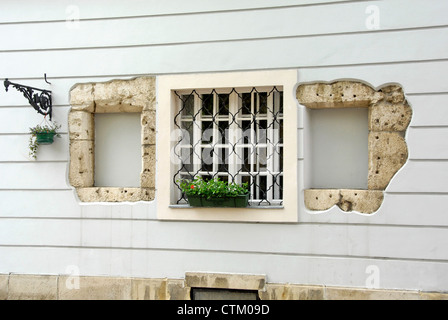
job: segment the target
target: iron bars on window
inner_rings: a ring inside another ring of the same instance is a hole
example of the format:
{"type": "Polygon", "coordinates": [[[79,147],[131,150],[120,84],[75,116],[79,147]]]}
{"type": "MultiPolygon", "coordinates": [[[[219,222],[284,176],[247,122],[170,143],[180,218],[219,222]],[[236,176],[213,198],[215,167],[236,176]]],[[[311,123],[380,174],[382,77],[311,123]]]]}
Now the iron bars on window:
{"type": "Polygon", "coordinates": [[[216,178],[227,182],[248,183],[251,194],[250,205],[281,205],[283,194],[283,94],[282,90],[276,87],[262,88],[193,90],[189,92],[181,91],[174,92],[177,99],[177,112],[174,118],[174,124],[177,132],[177,138],[172,154],[172,159],[176,162],[177,169],[173,177],[177,204],[186,203],[186,198],[180,189],[178,180],[193,179],[199,176],[206,180],[216,178]]]}

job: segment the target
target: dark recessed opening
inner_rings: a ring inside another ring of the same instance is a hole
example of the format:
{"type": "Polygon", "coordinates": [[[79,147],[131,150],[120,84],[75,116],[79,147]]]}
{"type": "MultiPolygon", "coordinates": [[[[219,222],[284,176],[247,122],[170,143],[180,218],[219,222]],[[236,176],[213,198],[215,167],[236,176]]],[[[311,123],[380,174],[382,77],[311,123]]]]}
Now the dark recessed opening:
{"type": "Polygon", "coordinates": [[[208,288],[191,288],[191,300],[259,300],[258,291],[256,290],[250,290],[230,289],[208,288]]]}

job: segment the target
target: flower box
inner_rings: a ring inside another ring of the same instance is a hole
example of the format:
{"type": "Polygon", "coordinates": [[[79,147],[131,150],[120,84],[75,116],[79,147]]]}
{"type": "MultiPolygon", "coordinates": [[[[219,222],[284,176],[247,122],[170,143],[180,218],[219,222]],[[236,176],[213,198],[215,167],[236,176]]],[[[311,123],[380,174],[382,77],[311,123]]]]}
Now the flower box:
{"type": "Polygon", "coordinates": [[[248,207],[249,193],[244,195],[240,195],[232,197],[215,197],[209,198],[203,197],[196,195],[189,195],[187,196],[190,206],[195,207],[248,207]]]}

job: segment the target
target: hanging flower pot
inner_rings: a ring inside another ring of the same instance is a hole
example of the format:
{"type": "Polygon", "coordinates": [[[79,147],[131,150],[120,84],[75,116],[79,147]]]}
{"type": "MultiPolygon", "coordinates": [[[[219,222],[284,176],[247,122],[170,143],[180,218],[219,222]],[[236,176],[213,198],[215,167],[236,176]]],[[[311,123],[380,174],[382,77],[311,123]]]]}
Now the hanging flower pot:
{"type": "Polygon", "coordinates": [[[54,136],[57,134],[54,132],[39,132],[41,133],[36,133],[36,141],[37,143],[42,145],[45,144],[52,144],[54,141],[54,136]]]}
{"type": "Polygon", "coordinates": [[[57,131],[61,126],[55,123],[53,124],[48,123],[44,125],[38,125],[34,127],[30,128],[30,134],[31,134],[29,142],[29,154],[32,158],[36,159],[36,155],[39,145],[45,145],[52,144],[55,136],[60,138],[60,134],[57,131]]]}

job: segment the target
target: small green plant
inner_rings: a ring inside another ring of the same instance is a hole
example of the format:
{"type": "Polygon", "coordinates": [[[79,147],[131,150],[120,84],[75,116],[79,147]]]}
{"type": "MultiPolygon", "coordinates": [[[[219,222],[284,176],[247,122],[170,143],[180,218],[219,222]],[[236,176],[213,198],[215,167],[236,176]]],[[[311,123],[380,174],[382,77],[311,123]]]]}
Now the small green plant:
{"type": "Polygon", "coordinates": [[[203,197],[207,199],[216,198],[225,198],[238,196],[242,195],[246,195],[249,191],[248,190],[248,183],[244,183],[240,185],[234,182],[232,183],[228,183],[217,178],[206,181],[201,178],[202,177],[198,177],[193,180],[178,180],[181,189],[187,196],[191,195],[195,195],[203,197]]]}
{"type": "Polygon", "coordinates": [[[41,143],[39,141],[38,137],[43,134],[45,134],[50,135],[52,139],[55,136],[60,138],[60,134],[56,131],[62,126],[56,123],[41,125],[41,124],[34,127],[29,128],[31,136],[30,135],[29,144],[29,156],[35,159],[37,158],[37,155],[36,155],[38,148],[41,143]]]}

